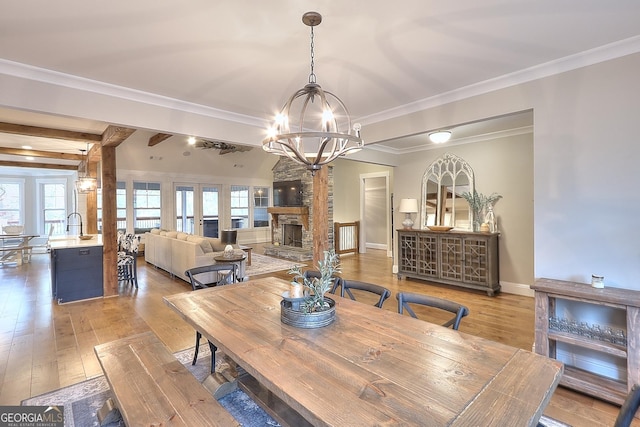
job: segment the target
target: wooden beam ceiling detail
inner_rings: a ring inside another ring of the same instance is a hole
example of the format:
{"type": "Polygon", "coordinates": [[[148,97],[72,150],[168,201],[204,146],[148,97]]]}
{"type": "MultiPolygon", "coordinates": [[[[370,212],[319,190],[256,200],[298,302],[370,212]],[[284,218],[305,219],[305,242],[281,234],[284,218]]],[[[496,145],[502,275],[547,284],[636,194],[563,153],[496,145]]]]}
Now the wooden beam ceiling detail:
{"type": "Polygon", "coordinates": [[[75,154],[55,152],[45,151],[32,150],[28,150],[5,147],[0,147],[0,154],[22,156],[27,156],[43,158],[48,158],[65,160],[80,161],[84,158],[81,154],[75,154]]]}
{"type": "Polygon", "coordinates": [[[135,132],[135,129],[128,128],[115,126],[109,126],[102,135],[101,141],[101,145],[104,147],[110,146],[111,147],[116,147],[119,145],[131,135],[135,132]]]}
{"type": "Polygon", "coordinates": [[[154,135],[149,139],[148,146],[152,147],[158,144],[171,137],[173,135],[163,133],[159,133],[154,135]]]}
{"type": "Polygon", "coordinates": [[[4,161],[0,160],[0,166],[13,167],[39,168],[46,169],[69,170],[75,171],[79,167],[76,165],[63,165],[43,163],[26,162],[10,161],[4,161]]]}
{"type": "Polygon", "coordinates": [[[100,142],[102,139],[102,135],[89,133],[55,129],[24,125],[0,122],[0,133],[5,133],[23,135],[46,138],[74,141],[91,142],[91,143],[100,142]]]}

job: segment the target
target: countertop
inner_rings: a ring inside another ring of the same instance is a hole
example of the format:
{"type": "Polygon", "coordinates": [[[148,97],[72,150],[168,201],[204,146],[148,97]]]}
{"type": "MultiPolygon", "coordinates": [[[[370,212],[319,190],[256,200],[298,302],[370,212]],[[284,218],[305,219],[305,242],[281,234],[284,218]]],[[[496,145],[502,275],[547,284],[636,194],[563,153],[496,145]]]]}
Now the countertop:
{"type": "Polygon", "coordinates": [[[67,236],[51,237],[49,240],[49,244],[51,249],[63,249],[68,248],[81,247],[102,246],[102,235],[92,235],[94,238],[86,240],[82,240],[77,236],[67,236]]]}

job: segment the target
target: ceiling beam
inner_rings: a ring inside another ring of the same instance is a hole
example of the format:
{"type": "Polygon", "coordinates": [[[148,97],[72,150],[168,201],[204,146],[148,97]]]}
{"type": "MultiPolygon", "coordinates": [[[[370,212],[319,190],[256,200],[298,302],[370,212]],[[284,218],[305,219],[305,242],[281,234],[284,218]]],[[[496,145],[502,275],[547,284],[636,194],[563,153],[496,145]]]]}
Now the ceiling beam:
{"type": "Polygon", "coordinates": [[[84,158],[81,154],[74,154],[54,152],[33,150],[29,150],[19,149],[4,147],[0,147],[0,154],[20,156],[27,156],[43,158],[48,158],[65,160],[80,161],[84,158]]]}
{"type": "Polygon", "coordinates": [[[55,139],[96,143],[102,141],[102,135],[89,133],[55,129],[40,127],[0,122],[0,133],[5,133],[55,139]]]}
{"type": "Polygon", "coordinates": [[[64,165],[54,164],[40,163],[28,162],[8,161],[4,161],[0,160],[0,166],[13,167],[39,168],[44,169],[70,170],[74,171],[77,170],[78,165],[64,165]]]}
{"type": "Polygon", "coordinates": [[[152,147],[158,144],[171,137],[173,135],[162,133],[158,133],[149,138],[148,147],[152,147]]]}
{"type": "Polygon", "coordinates": [[[128,128],[115,126],[110,125],[104,132],[101,137],[100,141],[102,146],[109,146],[116,147],[119,145],[131,135],[135,132],[135,129],[128,128]]]}

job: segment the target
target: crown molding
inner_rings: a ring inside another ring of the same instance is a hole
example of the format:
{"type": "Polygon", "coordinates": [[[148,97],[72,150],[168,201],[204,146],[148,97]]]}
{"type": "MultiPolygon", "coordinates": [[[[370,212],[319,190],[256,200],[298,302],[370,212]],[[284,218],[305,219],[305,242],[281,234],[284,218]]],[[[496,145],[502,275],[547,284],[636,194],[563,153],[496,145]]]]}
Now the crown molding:
{"type": "Polygon", "coordinates": [[[381,141],[373,144],[365,145],[366,148],[375,151],[396,155],[408,154],[425,151],[460,145],[475,143],[520,135],[533,133],[533,126],[524,126],[524,127],[509,129],[477,135],[470,137],[457,139],[453,137],[447,142],[442,144],[436,144],[429,141],[427,132],[424,134],[425,138],[425,143],[417,146],[400,149],[392,148],[384,145],[385,141],[381,141]]]}
{"type": "MultiPolygon", "coordinates": [[[[592,49],[512,73],[470,85],[448,92],[359,118],[357,121],[364,125],[380,122],[479,95],[513,86],[542,78],[640,52],[640,35],[592,49]]],[[[67,74],[3,59],[0,58],[0,74],[91,92],[131,101],[238,123],[263,128],[268,126],[268,121],[264,119],[223,110],[164,96],[67,74]]]]}
{"type": "Polygon", "coordinates": [[[592,65],[640,52],[640,35],[629,38],[535,66],[491,79],[476,83],[444,93],[390,109],[371,115],[358,118],[358,122],[364,126],[403,116],[428,109],[506,88],[592,65]]]}
{"type": "Polygon", "coordinates": [[[78,90],[91,92],[107,96],[144,104],[180,111],[257,127],[265,128],[269,124],[267,120],[206,106],[160,95],[85,78],[46,69],[7,60],[0,58],[0,73],[11,76],[78,90]]]}

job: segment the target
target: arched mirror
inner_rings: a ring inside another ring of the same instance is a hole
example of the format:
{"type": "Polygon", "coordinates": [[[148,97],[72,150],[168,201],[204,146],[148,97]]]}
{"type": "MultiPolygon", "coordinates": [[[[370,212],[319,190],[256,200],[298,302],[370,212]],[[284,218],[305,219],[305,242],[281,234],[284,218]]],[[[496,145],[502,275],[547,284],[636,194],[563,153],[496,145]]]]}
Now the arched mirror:
{"type": "Polygon", "coordinates": [[[442,226],[449,226],[461,229],[471,229],[472,216],[467,201],[461,195],[466,192],[474,192],[474,174],[472,169],[463,159],[450,153],[446,153],[431,164],[424,173],[422,181],[422,194],[420,214],[421,222],[421,229],[431,225],[442,226]]]}

